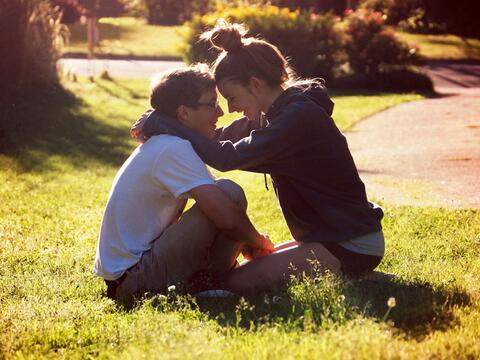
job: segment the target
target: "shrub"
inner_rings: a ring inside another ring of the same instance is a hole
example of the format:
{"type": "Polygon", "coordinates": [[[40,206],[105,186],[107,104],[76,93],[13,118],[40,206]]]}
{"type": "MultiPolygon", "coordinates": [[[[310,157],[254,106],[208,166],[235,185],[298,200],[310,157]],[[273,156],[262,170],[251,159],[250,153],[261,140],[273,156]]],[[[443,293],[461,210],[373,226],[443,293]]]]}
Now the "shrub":
{"type": "Polygon", "coordinates": [[[62,15],[61,19],[62,23],[66,23],[68,24],[78,22],[81,16],[85,13],[86,9],[84,5],[83,5],[77,0],[50,0],[53,6],[58,7],[62,11],[62,15]]]}
{"type": "Polygon", "coordinates": [[[354,73],[361,73],[374,74],[408,66],[416,61],[416,49],[410,49],[406,43],[400,42],[392,31],[386,29],[384,25],[384,21],[381,13],[362,9],[349,13],[346,18],[347,26],[346,30],[347,36],[346,50],[348,55],[350,66],[354,73]]]}
{"type": "Polygon", "coordinates": [[[245,23],[249,29],[249,36],[259,36],[276,45],[290,60],[292,66],[300,76],[320,76],[328,80],[332,78],[343,59],[342,44],[343,40],[342,33],[336,29],[336,18],[332,15],[315,15],[297,10],[293,11],[283,8],[268,5],[266,6],[257,6],[220,9],[214,13],[203,16],[196,16],[188,24],[188,29],[185,35],[186,45],[185,53],[187,62],[198,62],[202,61],[211,62],[217,57],[218,52],[210,48],[209,44],[198,41],[200,34],[214,26],[218,18],[224,17],[232,22],[245,23]]]}
{"type": "Polygon", "coordinates": [[[145,6],[147,13],[148,22],[152,24],[173,25],[182,24],[186,21],[191,19],[194,14],[204,14],[214,8],[214,2],[211,0],[198,0],[194,1],[186,0],[144,0],[145,6]]]}
{"type": "Polygon", "coordinates": [[[15,93],[27,88],[43,88],[58,84],[58,78],[56,64],[59,57],[59,48],[69,35],[66,27],[60,23],[60,11],[56,9],[46,0],[16,0],[11,2],[4,1],[0,2],[0,8],[2,32],[10,35],[1,37],[1,48],[5,49],[0,60],[0,102],[15,93]]]}
{"type": "Polygon", "coordinates": [[[471,0],[459,0],[455,1],[447,0],[363,0],[358,7],[369,10],[382,12],[386,17],[386,23],[392,25],[397,25],[407,31],[422,33],[443,33],[447,32],[463,36],[480,37],[480,28],[478,25],[477,13],[475,11],[471,0]]]}
{"type": "Polygon", "coordinates": [[[387,24],[393,25],[397,25],[401,21],[407,19],[412,16],[419,7],[421,7],[421,0],[364,0],[359,4],[359,8],[376,12],[380,12],[385,16],[385,20],[387,24]]]}
{"type": "Polygon", "coordinates": [[[374,74],[360,73],[343,75],[335,80],[334,87],[344,89],[362,89],[378,91],[409,92],[418,92],[433,93],[434,90],[432,81],[427,75],[412,68],[404,68],[402,69],[395,69],[384,72],[378,72],[374,74]]]}

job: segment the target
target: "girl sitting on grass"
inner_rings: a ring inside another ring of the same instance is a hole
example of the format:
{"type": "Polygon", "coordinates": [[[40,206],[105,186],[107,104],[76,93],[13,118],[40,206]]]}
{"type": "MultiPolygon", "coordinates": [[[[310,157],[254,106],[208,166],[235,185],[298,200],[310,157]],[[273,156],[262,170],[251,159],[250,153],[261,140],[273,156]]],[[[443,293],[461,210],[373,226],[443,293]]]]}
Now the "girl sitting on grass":
{"type": "Polygon", "coordinates": [[[270,174],[275,192],[293,239],[276,247],[274,252],[268,255],[250,252],[251,260],[231,271],[223,283],[224,288],[240,294],[269,289],[282,283],[291,275],[310,271],[314,258],[324,268],[334,272],[341,272],[351,275],[360,275],[374,270],[384,256],[384,241],[381,224],[383,213],[381,209],[367,200],[365,187],[359,176],[345,138],[332,119],[333,103],[328,96],[322,82],[317,79],[297,79],[285,58],[275,46],[263,40],[247,37],[244,26],[219,21],[214,29],[203,34],[202,38],[210,41],[214,47],[223,50],[212,67],[218,90],[227,99],[229,112],[242,112],[246,116],[225,128],[217,129],[217,138],[212,140],[197,134],[161,113],[155,111],[133,129],[145,138],[162,133],[173,133],[190,141],[201,159],[214,168],[223,171],[238,169],[254,172],[270,174]]]}

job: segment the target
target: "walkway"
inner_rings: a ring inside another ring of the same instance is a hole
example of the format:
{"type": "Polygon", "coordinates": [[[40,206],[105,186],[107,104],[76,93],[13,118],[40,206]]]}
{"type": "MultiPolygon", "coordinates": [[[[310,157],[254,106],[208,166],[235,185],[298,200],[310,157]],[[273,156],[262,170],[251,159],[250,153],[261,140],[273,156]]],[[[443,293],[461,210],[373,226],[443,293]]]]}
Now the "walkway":
{"type": "Polygon", "coordinates": [[[480,65],[436,64],[424,68],[434,81],[435,88],[442,96],[403,104],[372,116],[356,125],[346,134],[351,150],[366,186],[370,198],[390,203],[455,208],[480,208],[480,65]]]}

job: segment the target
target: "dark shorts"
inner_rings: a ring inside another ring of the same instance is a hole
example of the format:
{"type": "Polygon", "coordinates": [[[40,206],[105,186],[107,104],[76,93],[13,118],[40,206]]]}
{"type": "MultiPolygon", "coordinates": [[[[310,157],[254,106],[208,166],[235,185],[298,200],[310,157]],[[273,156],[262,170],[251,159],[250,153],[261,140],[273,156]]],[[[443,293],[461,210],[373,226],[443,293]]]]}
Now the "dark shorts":
{"type": "Polygon", "coordinates": [[[341,271],[347,275],[358,276],[371,271],[375,269],[380,263],[383,257],[379,256],[367,255],[358,253],[348,250],[336,243],[330,242],[322,242],[321,244],[329,251],[339,260],[341,264],[341,271]]]}

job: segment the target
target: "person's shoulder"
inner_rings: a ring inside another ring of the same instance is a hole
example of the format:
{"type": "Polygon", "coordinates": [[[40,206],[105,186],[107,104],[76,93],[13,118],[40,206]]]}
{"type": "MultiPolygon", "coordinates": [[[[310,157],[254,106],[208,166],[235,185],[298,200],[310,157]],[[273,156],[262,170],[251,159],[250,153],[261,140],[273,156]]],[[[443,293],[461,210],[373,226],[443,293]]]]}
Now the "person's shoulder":
{"type": "Polygon", "coordinates": [[[158,150],[167,151],[178,151],[182,150],[186,151],[193,150],[193,148],[190,142],[177,136],[165,134],[157,135],[153,136],[146,142],[142,146],[147,150],[160,151],[158,150]]]}
{"type": "Polygon", "coordinates": [[[189,166],[204,164],[198,156],[190,142],[177,136],[169,135],[159,135],[151,137],[146,144],[152,140],[152,148],[148,151],[153,151],[156,161],[161,163],[165,162],[169,163],[186,164],[189,166]]]}

